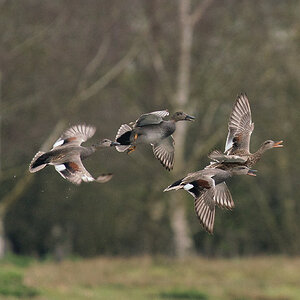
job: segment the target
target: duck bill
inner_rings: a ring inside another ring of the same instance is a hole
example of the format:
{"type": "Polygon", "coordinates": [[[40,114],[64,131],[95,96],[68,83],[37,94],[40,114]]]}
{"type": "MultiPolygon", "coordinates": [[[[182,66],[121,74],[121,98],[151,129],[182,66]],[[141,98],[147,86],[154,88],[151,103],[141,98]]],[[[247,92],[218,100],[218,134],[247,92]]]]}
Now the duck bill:
{"type": "Polygon", "coordinates": [[[110,146],[116,146],[121,145],[119,142],[111,142],[110,146]]]}
{"type": "Polygon", "coordinates": [[[256,174],[257,170],[254,170],[250,169],[247,174],[248,175],[252,176],[256,176],[256,174]]]}
{"type": "Polygon", "coordinates": [[[194,116],[186,115],[185,120],[188,121],[194,121],[195,119],[195,117],[194,116]]]}
{"type": "Polygon", "coordinates": [[[283,143],[282,139],[281,141],[275,142],[273,146],[273,148],[283,147],[282,143],[283,143]]]}

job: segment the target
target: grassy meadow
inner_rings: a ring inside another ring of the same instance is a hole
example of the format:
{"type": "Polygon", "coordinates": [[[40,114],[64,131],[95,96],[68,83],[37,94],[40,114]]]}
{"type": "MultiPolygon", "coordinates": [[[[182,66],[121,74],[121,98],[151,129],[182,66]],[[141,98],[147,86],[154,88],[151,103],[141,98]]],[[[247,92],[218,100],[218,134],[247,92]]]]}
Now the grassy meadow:
{"type": "Polygon", "coordinates": [[[204,299],[272,300],[300,299],[300,258],[276,257],[262,257],[226,259],[208,259],[201,257],[197,257],[181,260],[163,257],[139,257],[135,258],[103,257],[88,259],[67,260],[60,263],[49,261],[40,262],[30,259],[10,256],[0,263],[0,299],[52,299],[56,300],[103,299],[189,299],[206,300],[204,299]]]}

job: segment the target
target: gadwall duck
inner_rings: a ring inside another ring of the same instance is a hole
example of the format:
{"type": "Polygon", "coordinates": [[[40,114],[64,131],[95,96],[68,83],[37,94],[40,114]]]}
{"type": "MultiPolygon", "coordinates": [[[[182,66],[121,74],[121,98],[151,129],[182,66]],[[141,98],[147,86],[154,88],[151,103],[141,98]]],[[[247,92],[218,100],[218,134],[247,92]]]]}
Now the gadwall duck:
{"type": "Polygon", "coordinates": [[[98,148],[118,145],[118,143],[105,139],[89,147],[84,147],[80,145],[93,136],[96,130],[93,126],[83,124],[81,125],[76,125],[66,130],[54,144],[52,149],[50,151],[46,152],[39,151],[32,160],[29,167],[29,171],[32,173],[39,171],[48,165],[53,165],[60,175],[72,183],[79,185],[82,181],[87,182],[96,181],[102,183],[109,181],[113,174],[104,174],[95,179],[92,176],[85,168],[82,163],[82,161],[94,153],[98,148]]]}
{"type": "Polygon", "coordinates": [[[129,153],[135,150],[137,144],[151,144],[153,148],[153,152],[155,156],[167,170],[172,170],[174,163],[174,141],[172,135],[176,129],[176,122],[181,121],[193,121],[195,118],[183,112],[177,112],[168,120],[162,119],[170,114],[166,109],[161,111],[156,111],[142,115],[134,122],[127,124],[123,124],[119,129],[116,136],[116,142],[121,144],[115,148],[120,152],[126,151],[129,153]]]}
{"type": "Polygon", "coordinates": [[[230,203],[231,195],[225,183],[225,181],[234,175],[250,175],[255,176],[255,170],[251,170],[245,166],[234,166],[225,170],[217,168],[204,169],[196,172],[187,174],[187,176],[175,182],[166,188],[164,191],[176,190],[183,189],[190,193],[194,198],[195,202],[194,203],[195,211],[199,219],[201,224],[208,233],[212,234],[214,225],[215,213],[215,206],[217,205],[224,206],[224,201],[230,203]]]}
{"type": "MultiPolygon", "coordinates": [[[[216,189],[215,194],[214,200],[215,200],[217,206],[223,209],[227,209],[232,210],[235,206],[232,196],[227,186],[225,181],[223,182],[218,184],[215,188],[216,189]]],[[[238,163],[228,163],[212,162],[207,166],[203,169],[220,169],[226,171],[239,166],[243,166],[238,163]]],[[[250,174],[247,175],[253,175],[256,170],[251,170],[250,174]]]]}
{"type": "Polygon", "coordinates": [[[259,161],[261,157],[266,150],[274,148],[283,147],[282,142],[284,141],[273,142],[275,141],[269,140],[265,141],[258,150],[254,153],[250,153],[249,149],[250,139],[252,133],[254,128],[254,124],[251,119],[251,112],[249,102],[246,94],[240,94],[237,98],[231,114],[230,119],[228,125],[228,134],[226,142],[225,150],[224,154],[217,150],[213,151],[209,156],[211,159],[217,162],[231,163],[235,163],[244,164],[250,168],[259,161]]]}

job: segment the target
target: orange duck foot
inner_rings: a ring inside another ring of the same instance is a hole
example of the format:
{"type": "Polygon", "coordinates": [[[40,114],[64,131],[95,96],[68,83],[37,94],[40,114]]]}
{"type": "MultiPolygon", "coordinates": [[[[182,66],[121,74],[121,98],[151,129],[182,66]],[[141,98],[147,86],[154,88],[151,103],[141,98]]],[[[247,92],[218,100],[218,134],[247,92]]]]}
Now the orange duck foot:
{"type": "Polygon", "coordinates": [[[136,146],[133,146],[131,147],[127,150],[127,154],[129,154],[133,152],[134,150],[135,152],[136,146]]]}

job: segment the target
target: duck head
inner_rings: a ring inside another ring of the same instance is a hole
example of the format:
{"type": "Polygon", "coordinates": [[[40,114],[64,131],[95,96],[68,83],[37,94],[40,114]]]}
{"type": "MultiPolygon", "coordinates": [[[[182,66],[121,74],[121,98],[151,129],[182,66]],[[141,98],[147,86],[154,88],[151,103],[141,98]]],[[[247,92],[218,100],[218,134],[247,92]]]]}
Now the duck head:
{"type": "Polygon", "coordinates": [[[120,143],[111,141],[112,140],[106,139],[104,139],[100,141],[95,144],[94,146],[98,148],[103,147],[109,147],[116,146],[120,145],[120,143]]]}
{"type": "Polygon", "coordinates": [[[283,147],[282,143],[284,142],[282,141],[278,141],[276,142],[272,140],[266,140],[262,145],[261,147],[263,151],[265,151],[269,149],[283,147]]]}
{"type": "Polygon", "coordinates": [[[238,166],[233,168],[232,167],[232,171],[231,169],[232,174],[237,175],[245,175],[256,176],[256,172],[258,171],[254,170],[253,170],[245,166],[238,166]]]}
{"type": "Polygon", "coordinates": [[[196,118],[194,117],[189,115],[183,112],[175,112],[171,118],[171,120],[174,120],[175,122],[180,121],[192,121],[196,118]]]}

